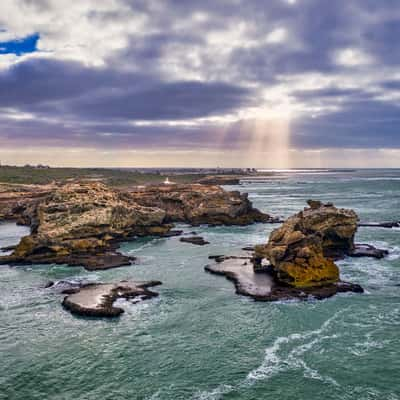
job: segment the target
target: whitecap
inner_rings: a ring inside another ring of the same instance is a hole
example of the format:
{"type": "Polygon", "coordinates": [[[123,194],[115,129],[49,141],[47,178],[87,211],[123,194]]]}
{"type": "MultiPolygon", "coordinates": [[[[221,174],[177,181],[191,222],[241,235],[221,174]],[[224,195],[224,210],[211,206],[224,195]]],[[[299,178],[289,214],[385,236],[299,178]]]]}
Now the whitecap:
{"type": "Polygon", "coordinates": [[[320,328],[313,330],[300,333],[294,333],[287,336],[283,336],[276,338],[272,345],[266,348],[264,352],[264,358],[262,364],[248,373],[245,379],[241,382],[234,386],[228,385],[222,385],[210,391],[203,391],[194,395],[193,400],[218,400],[225,394],[241,388],[251,386],[260,380],[265,381],[281,372],[296,369],[303,369],[303,377],[319,380],[334,386],[340,386],[338,382],[331,377],[322,375],[319,371],[308,366],[301,356],[312,349],[315,345],[325,340],[329,340],[337,338],[338,334],[324,335],[331,325],[339,316],[347,311],[348,307],[337,312],[323,323],[320,328]],[[299,345],[295,346],[285,355],[285,346],[294,344],[300,341],[299,345]]]}

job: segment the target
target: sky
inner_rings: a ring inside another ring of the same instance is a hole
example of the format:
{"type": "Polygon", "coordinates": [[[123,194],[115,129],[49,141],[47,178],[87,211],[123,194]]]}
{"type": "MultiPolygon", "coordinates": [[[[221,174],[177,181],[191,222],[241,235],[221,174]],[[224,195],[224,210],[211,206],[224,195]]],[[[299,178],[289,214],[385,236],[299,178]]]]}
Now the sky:
{"type": "Polygon", "coordinates": [[[0,162],[4,164],[40,163],[59,166],[144,167],[263,167],[267,168],[330,167],[400,167],[400,0],[138,0],[0,0],[0,162]]]}

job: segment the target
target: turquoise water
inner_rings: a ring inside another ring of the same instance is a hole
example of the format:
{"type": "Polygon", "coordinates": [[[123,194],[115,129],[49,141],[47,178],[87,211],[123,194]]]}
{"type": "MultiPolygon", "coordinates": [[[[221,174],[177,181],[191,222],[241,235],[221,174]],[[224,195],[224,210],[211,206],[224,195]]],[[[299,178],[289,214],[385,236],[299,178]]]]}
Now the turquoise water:
{"type": "MultiPolygon", "coordinates": [[[[390,250],[390,255],[384,260],[362,259],[346,259],[340,262],[342,277],[346,280],[359,283],[367,290],[365,294],[343,294],[320,302],[257,303],[235,294],[232,284],[224,278],[204,273],[209,254],[233,254],[244,246],[265,241],[273,226],[258,224],[248,227],[203,227],[194,229],[212,243],[208,246],[199,247],[179,242],[179,238],[159,239],[143,239],[122,245],[123,251],[138,257],[137,265],[107,271],[89,272],[77,267],[51,266],[0,267],[0,399],[96,400],[101,399],[244,399],[387,399],[400,399],[400,229],[360,228],[356,241],[370,243],[390,250]],[[85,319],[73,316],[61,308],[62,296],[42,287],[48,280],[83,279],[100,281],[124,279],[160,279],[159,298],[136,305],[121,301],[127,312],[118,320],[85,319]]],[[[337,205],[355,209],[363,220],[374,221],[400,219],[400,170],[369,171],[322,174],[288,174],[267,182],[242,184],[240,190],[248,192],[256,206],[275,215],[288,216],[302,208],[309,197],[333,202],[337,205]]],[[[11,224],[2,224],[0,228],[0,247],[15,241],[24,231],[11,224]]]]}

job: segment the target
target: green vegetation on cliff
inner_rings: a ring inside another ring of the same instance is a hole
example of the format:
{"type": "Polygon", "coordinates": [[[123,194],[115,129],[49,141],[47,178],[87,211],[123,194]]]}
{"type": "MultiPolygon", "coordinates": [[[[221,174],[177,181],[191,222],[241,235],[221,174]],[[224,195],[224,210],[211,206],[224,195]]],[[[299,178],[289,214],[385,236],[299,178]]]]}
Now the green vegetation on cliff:
{"type": "MultiPolygon", "coordinates": [[[[28,166],[26,167],[4,166],[0,166],[0,183],[37,184],[47,184],[53,181],[65,181],[69,179],[90,180],[99,180],[109,185],[114,186],[137,185],[151,183],[162,183],[166,178],[167,174],[152,172],[143,172],[135,170],[123,169],[89,168],[40,168],[28,166]]],[[[205,176],[204,174],[181,173],[183,174],[174,174],[170,179],[178,183],[191,183],[205,176]]]]}

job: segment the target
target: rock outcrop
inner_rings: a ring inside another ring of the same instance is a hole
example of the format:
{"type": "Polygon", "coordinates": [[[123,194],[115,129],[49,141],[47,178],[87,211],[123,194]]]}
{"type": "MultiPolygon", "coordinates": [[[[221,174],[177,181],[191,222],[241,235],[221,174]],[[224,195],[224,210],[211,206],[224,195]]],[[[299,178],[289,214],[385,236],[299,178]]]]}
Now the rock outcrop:
{"type": "Polygon", "coordinates": [[[89,284],[82,286],[81,288],[70,290],[69,295],[65,297],[62,303],[63,307],[76,315],[92,317],[117,317],[125,311],[123,309],[114,305],[115,301],[120,298],[129,299],[134,299],[137,301],[141,301],[158,296],[158,293],[149,290],[148,288],[162,284],[158,281],[142,282],[126,281],[122,281],[117,283],[111,283],[89,284]]]}
{"type": "Polygon", "coordinates": [[[206,241],[203,237],[199,236],[192,236],[190,237],[184,237],[180,238],[180,241],[186,243],[190,243],[196,245],[203,246],[208,244],[211,242],[206,241]]]}
{"type": "Polygon", "coordinates": [[[165,222],[182,222],[194,225],[206,224],[211,225],[245,225],[257,222],[276,222],[276,219],[253,208],[252,204],[248,198],[247,194],[242,194],[237,191],[228,192],[217,186],[212,186],[196,184],[189,185],[169,185],[151,186],[139,188],[131,193],[136,202],[144,206],[160,208],[166,212],[165,222]]]}
{"type": "Polygon", "coordinates": [[[243,256],[219,256],[209,257],[215,260],[214,264],[208,265],[204,268],[208,272],[217,275],[222,275],[234,283],[237,294],[250,297],[257,301],[278,301],[320,299],[324,299],[332,296],[338,293],[349,292],[362,293],[363,289],[360,285],[340,281],[336,282],[328,283],[322,286],[299,288],[287,285],[277,280],[270,266],[265,266],[254,269],[253,262],[253,258],[249,255],[244,254],[243,256]]]}
{"type": "Polygon", "coordinates": [[[171,226],[164,224],[165,212],[159,208],[145,207],[136,203],[129,194],[119,192],[111,189],[100,183],[78,184],[74,183],[62,186],[49,195],[37,205],[31,225],[32,233],[22,239],[10,256],[0,258],[0,263],[58,263],[74,265],[82,265],[89,269],[102,269],[131,264],[131,259],[116,252],[118,242],[135,236],[156,235],[162,236],[169,233],[171,226]]]}
{"type": "Polygon", "coordinates": [[[308,204],[310,207],[287,219],[282,226],[272,232],[266,245],[247,246],[242,249],[247,252],[237,256],[209,256],[216,262],[205,267],[208,272],[226,277],[234,283],[238,294],[249,296],[256,300],[267,301],[314,298],[319,299],[330,297],[337,293],[348,292],[363,293],[361,285],[341,281],[338,267],[333,261],[344,256],[381,258],[389,253],[385,250],[378,249],[368,244],[354,244],[354,237],[357,229],[358,217],[354,211],[345,209],[338,209],[332,205],[310,200],[308,204]]]}
{"type": "Polygon", "coordinates": [[[55,190],[55,185],[31,185],[9,184],[0,184],[0,220],[13,220],[22,225],[30,225],[32,215],[38,204],[46,198],[51,192],[55,190]]]}
{"type": "Polygon", "coordinates": [[[339,282],[339,270],[333,260],[347,254],[351,254],[354,250],[354,238],[357,228],[358,217],[353,210],[339,209],[330,204],[323,204],[317,201],[308,201],[310,207],[291,217],[279,228],[273,231],[266,246],[256,246],[256,259],[267,258],[269,261],[278,281],[293,287],[301,288],[325,286],[339,282]]]}
{"type": "Polygon", "coordinates": [[[256,246],[256,255],[257,259],[267,258],[270,263],[278,281],[293,287],[302,288],[324,286],[339,282],[339,269],[332,259],[351,253],[354,249],[354,236],[356,232],[358,219],[357,215],[353,210],[339,209],[330,204],[323,204],[318,201],[309,200],[308,204],[310,207],[287,219],[281,227],[273,231],[266,246],[256,246]]]}
{"type": "Polygon", "coordinates": [[[212,175],[204,177],[198,180],[197,183],[205,185],[239,185],[240,183],[240,178],[234,175],[212,175]]]}

